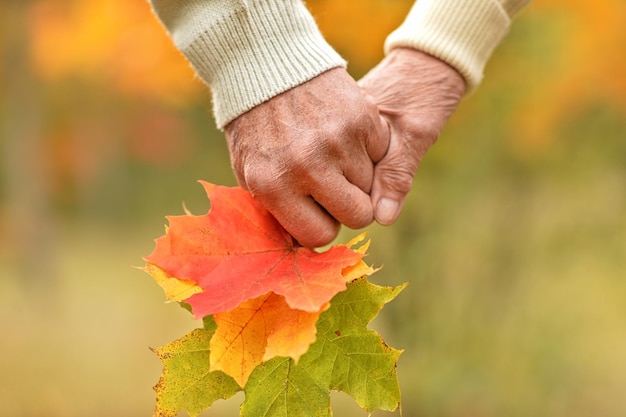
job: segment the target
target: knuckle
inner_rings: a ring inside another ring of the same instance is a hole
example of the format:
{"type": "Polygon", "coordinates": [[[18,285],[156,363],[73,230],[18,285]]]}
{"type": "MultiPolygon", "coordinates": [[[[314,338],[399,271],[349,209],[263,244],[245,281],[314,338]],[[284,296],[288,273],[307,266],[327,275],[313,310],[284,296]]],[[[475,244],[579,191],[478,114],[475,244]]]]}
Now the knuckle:
{"type": "Polygon", "coordinates": [[[420,144],[423,146],[430,146],[435,143],[439,136],[441,128],[434,123],[429,123],[422,121],[409,122],[409,123],[406,127],[406,131],[411,140],[412,143],[420,144]]]}
{"type": "Polygon", "coordinates": [[[355,122],[351,126],[351,133],[359,137],[363,138],[367,137],[376,131],[376,124],[379,120],[379,115],[377,111],[372,111],[368,106],[364,106],[364,107],[355,118],[355,122]]]}
{"type": "Polygon", "coordinates": [[[315,227],[311,226],[307,227],[300,227],[295,230],[288,230],[300,244],[307,247],[320,247],[328,244],[334,240],[338,234],[339,230],[339,224],[330,223],[329,224],[315,227]]]}
{"type": "Polygon", "coordinates": [[[338,191],[333,194],[333,201],[331,206],[327,207],[329,214],[333,216],[338,222],[350,228],[356,229],[364,227],[370,224],[373,220],[374,212],[369,195],[362,194],[356,195],[353,192],[345,193],[338,191]]]}
{"type": "Polygon", "coordinates": [[[336,237],[339,231],[339,223],[333,223],[321,228],[316,234],[312,235],[312,238],[315,242],[313,246],[317,247],[325,245],[333,241],[336,237]]]}
{"type": "Polygon", "coordinates": [[[243,178],[251,195],[256,198],[272,194],[273,190],[280,189],[281,181],[281,175],[277,172],[277,170],[268,165],[261,166],[257,165],[248,165],[244,170],[243,178]]]}
{"type": "Polygon", "coordinates": [[[372,223],[373,219],[373,210],[370,209],[366,210],[361,210],[359,214],[355,213],[352,218],[343,223],[347,226],[354,229],[359,229],[367,226],[372,223]]]}
{"type": "Polygon", "coordinates": [[[334,156],[337,152],[333,148],[341,146],[334,143],[334,138],[326,137],[318,137],[313,140],[309,140],[302,142],[300,146],[291,153],[284,163],[284,170],[279,174],[292,177],[297,183],[318,183],[328,173],[325,171],[336,163],[334,156]]]}
{"type": "Polygon", "coordinates": [[[308,142],[293,152],[290,156],[287,163],[290,165],[290,169],[297,173],[301,175],[309,171],[316,164],[316,160],[318,157],[315,146],[310,145],[308,142]]]}
{"type": "Polygon", "coordinates": [[[366,226],[370,224],[373,220],[373,209],[371,204],[362,203],[351,206],[351,209],[345,219],[342,219],[342,223],[351,228],[358,229],[366,226]]]}
{"type": "Polygon", "coordinates": [[[412,171],[406,169],[396,168],[390,168],[386,169],[382,167],[379,171],[380,178],[385,185],[394,191],[402,194],[406,194],[412,189],[414,175],[412,171]]]}

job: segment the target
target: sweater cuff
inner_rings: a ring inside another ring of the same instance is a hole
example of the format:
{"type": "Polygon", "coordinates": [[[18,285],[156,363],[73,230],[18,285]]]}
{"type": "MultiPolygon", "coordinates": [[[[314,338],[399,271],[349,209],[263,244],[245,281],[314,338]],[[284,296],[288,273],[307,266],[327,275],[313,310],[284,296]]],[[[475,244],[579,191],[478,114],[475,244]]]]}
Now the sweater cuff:
{"type": "Polygon", "coordinates": [[[440,59],[459,71],[466,81],[466,95],[477,88],[483,77],[483,70],[494,49],[507,32],[511,21],[510,16],[500,3],[493,0],[419,0],[415,4],[403,24],[386,39],[385,52],[397,47],[408,47],[420,50],[440,59]]]}
{"type": "Polygon", "coordinates": [[[167,1],[153,0],[160,18],[171,33],[176,45],[190,61],[196,72],[211,89],[216,123],[220,129],[243,113],[279,94],[305,82],[330,69],[347,65],[344,61],[324,39],[306,6],[299,0],[254,0],[244,1],[222,0],[178,0],[175,14],[157,6],[167,1]]]}

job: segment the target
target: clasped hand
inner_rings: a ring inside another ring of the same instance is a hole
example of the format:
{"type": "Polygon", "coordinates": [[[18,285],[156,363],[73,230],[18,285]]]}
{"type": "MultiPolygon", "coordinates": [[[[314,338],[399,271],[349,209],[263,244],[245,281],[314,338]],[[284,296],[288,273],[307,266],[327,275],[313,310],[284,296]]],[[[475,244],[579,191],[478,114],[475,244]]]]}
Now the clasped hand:
{"type": "Polygon", "coordinates": [[[437,59],[415,50],[399,48],[394,50],[358,83],[342,68],[332,69],[251,109],[227,125],[225,129],[233,169],[239,183],[267,208],[288,232],[303,246],[316,247],[330,243],[336,236],[341,224],[357,229],[367,226],[374,220],[389,226],[398,218],[422,157],[435,140],[462,97],[465,85],[461,76],[452,68],[437,59]]]}

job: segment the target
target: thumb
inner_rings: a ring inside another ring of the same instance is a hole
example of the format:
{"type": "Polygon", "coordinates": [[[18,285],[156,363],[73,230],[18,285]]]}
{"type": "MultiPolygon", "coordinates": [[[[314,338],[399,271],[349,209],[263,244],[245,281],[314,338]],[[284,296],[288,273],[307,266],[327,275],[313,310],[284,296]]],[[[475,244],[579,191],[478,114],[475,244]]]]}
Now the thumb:
{"type": "Polygon", "coordinates": [[[377,222],[382,225],[390,225],[394,223],[399,216],[412,183],[412,177],[406,173],[398,172],[397,167],[390,167],[390,170],[381,169],[377,169],[375,173],[372,195],[372,201],[374,209],[374,217],[377,222]]]}
{"type": "Polygon", "coordinates": [[[403,207],[406,197],[412,187],[413,179],[419,164],[419,155],[408,151],[398,143],[398,135],[391,134],[390,147],[388,152],[385,156],[375,167],[371,194],[372,204],[374,208],[374,217],[377,222],[383,225],[391,225],[397,220],[403,207]]]}
{"type": "Polygon", "coordinates": [[[373,163],[378,163],[386,154],[389,148],[391,129],[390,123],[386,117],[379,113],[378,106],[371,95],[365,94],[366,101],[374,108],[379,115],[379,119],[370,135],[366,145],[368,154],[373,163]]]}

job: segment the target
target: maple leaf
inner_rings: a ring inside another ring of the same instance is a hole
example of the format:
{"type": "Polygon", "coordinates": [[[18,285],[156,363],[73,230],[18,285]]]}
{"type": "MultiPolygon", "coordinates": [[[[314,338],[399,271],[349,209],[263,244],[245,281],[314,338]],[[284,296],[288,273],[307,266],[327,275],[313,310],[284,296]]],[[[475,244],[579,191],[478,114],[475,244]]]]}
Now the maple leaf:
{"type": "MultiPolygon", "coordinates": [[[[260,297],[245,301],[231,311],[214,314],[217,330],[211,341],[211,369],[223,371],[234,378],[241,386],[245,385],[250,374],[256,366],[277,356],[290,357],[297,363],[300,357],[316,339],[316,323],[319,316],[329,305],[324,305],[318,312],[310,312],[290,308],[283,297],[271,292],[260,297]]],[[[356,265],[342,269],[342,273],[346,281],[352,281],[354,278],[372,274],[376,270],[361,260],[356,265]]],[[[365,232],[348,242],[346,246],[353,247],[364,239],[365,232]]],[[[355,250],[364,255],[369,245],[369,241],[355,250]]]]}
{"type": "Polygon", "coordinates": [[[246,396],[241,408],[241,417],[259,416],[270,417],[332,417],[330,402],[329,390],[317,382],[306,369],[295,364],[291,359],[278,357],[259,366],[245,388],[246,396]]]}
{"type": "MultiPolygon", "coordinates": [[[[347,289],[333,298],[328,309],[322,312],[317,322],[317,339],[297,362],[292,358],[275,357],[255,367],[243,389],[246,396],[241,408],[241,417],[330,417],[332,413],[330,406],[330,390],[339,390],[351,395],[361,407],[370,412],[376,409],[392,411],[398,407],[400,396],[396,373],[396,364],[401,351],[388,347],[377,333],[366,327],[386,303],[395,298],[405,285],[394,288],[373,285],[363,277],[348,284],[347,289]]],[[[234,380],[222,372],[209,370],[209,343],[217,328],[213,318],[207,317],[204,329],[197,329],[180,339],[156,351],[163,362],[163,375],[155,388],[157,392],[157,416],[169,417],[184,409],[194,416],[220,398],[228,398],[241,389],[234,380]]]]}
{"type": "MultiPolygon", "coordinates": [[[[343,269],[342,274],[347,283],[363,276],[369,276],[378,271],[380,268],[375,268],[367,264],[362,259],[355,264],[343,269]]],[[[366,233],[362,233],[351,240],[345,245],[351,248],[365,239],[366,233]]],[[[367,242],[354,250],[360,254],[365,255],[369,247],[370,241],[368,240],[367,242]]]]}
{"type": "Polygon", "coordinates": [[[394,410],[400,401],[395,366],[401,352],[387,346],[378,334],[366,327],[385,304],[396,296],[403,287],[393,288],[379,287],[367,282],[366,277],[377,271],[362,260],[369,246],[369,241],[357,248],[351,249],[365,238],[363,233],[345,245],[335,246],[322,253],[299,246],[268,212],[241,188],[222,187],[202,182],[213,207],[203,216],[186,215],[169,217],[165,235],[157,239],[155,251],[147,257],[145,269],[165,291],[168,300],[179,302],[197,317],[204,317],[204,328],[195,330],[182,338],[155,351],[163,363],[163,374],[155,388],[157,395],[156,416],[169,417],[184,409],[192,416],[209,407],[216,399],[227,398],[242,389],[247,394],[242,409],[242,416],[330,416],[330,390],[341,390],[351,395],[366,410],[382,409],[394,410]]]}
{"type": "Polygon", "coordinates": [[[156,397],[155,417],[172,417],[177,415],[179,411],[185,410],[192,416],[196,416],[205,409],[210,407],[215,400],[222,399],[228,399],[241,390],[233,379],[222,372],[209,370],[209,342],[215,331],[215,323],[210,320],[205,320],[205,328],[196,329],[179,339],[158,349],[152,349],[163,362],[163,370],[161,378],[155,387],[156,397]]]}
{"type": "Polygon", "coordinates": [[[346,290],[332,299],[330,308],[321,315],[317,323],[318,335],[317,340],[301,358],[298,363],[289,358],[275,358],[259,366],[253,371],[245,388],[246,395],[241,414],[245,417],[263,416],[268,417],[307,416],[316,417],[331,416],[329,391],[340,390],[352,396],[360,406],[369,412],[378,409],[393,411],[399,406],[400,394],[396,373],[396,363],[401,352],[386,345],[377,333],[365,327],[376,316],[384,304],[395,298],[405,285],[394,288],[377,286],[370,283],[364,277],[351,282],[346,290]]]}
{"type": "Polygon", "coordinates": [[[293,309],[288,306],[283,297],[272,293],[247,301],[230,311],[216,314],[214,318],[217,325],[217,330],[210,343],[211,355],[211,370],[222,370],[233,378],[243,387],[252,371],[260,364],[276,356],[292,357],[296,362],[316,339],[316,323],[321,311],[314,313],[293,309]]]}
{"type": "Polygon", "coordinates": [[[193,282],[204,290],[183,300],[191,306],[196,318],[231,310],[244,301],[272,292],[283,296],[290,308],[317,313],[335,294],[346,289],[346,282],[341,270],[357,265],[364,254],[342,245],[334,246],[322,253],[298,245],[267,210],[248,193],[239,187],[224,187],[201,181],[212,204],[211,210],[206,215],[196,216],[189,215],[167,217],[170,225],[165,235],[157,239],[155,249],[145,260],[163,270],[167,276],[193,282]]]}
{"type": "Polygon", "coordinates": [[[184,280],[168,276],[164,270],[153,264],[147,263],[143,270],[152,276],[155,280],[163,289],[169,302],[170,301],[174,301],[179,302],[184,300],[195,294],[202,292],[202,288],[198,287],[194,282],[188,280],[184,280]]]}

